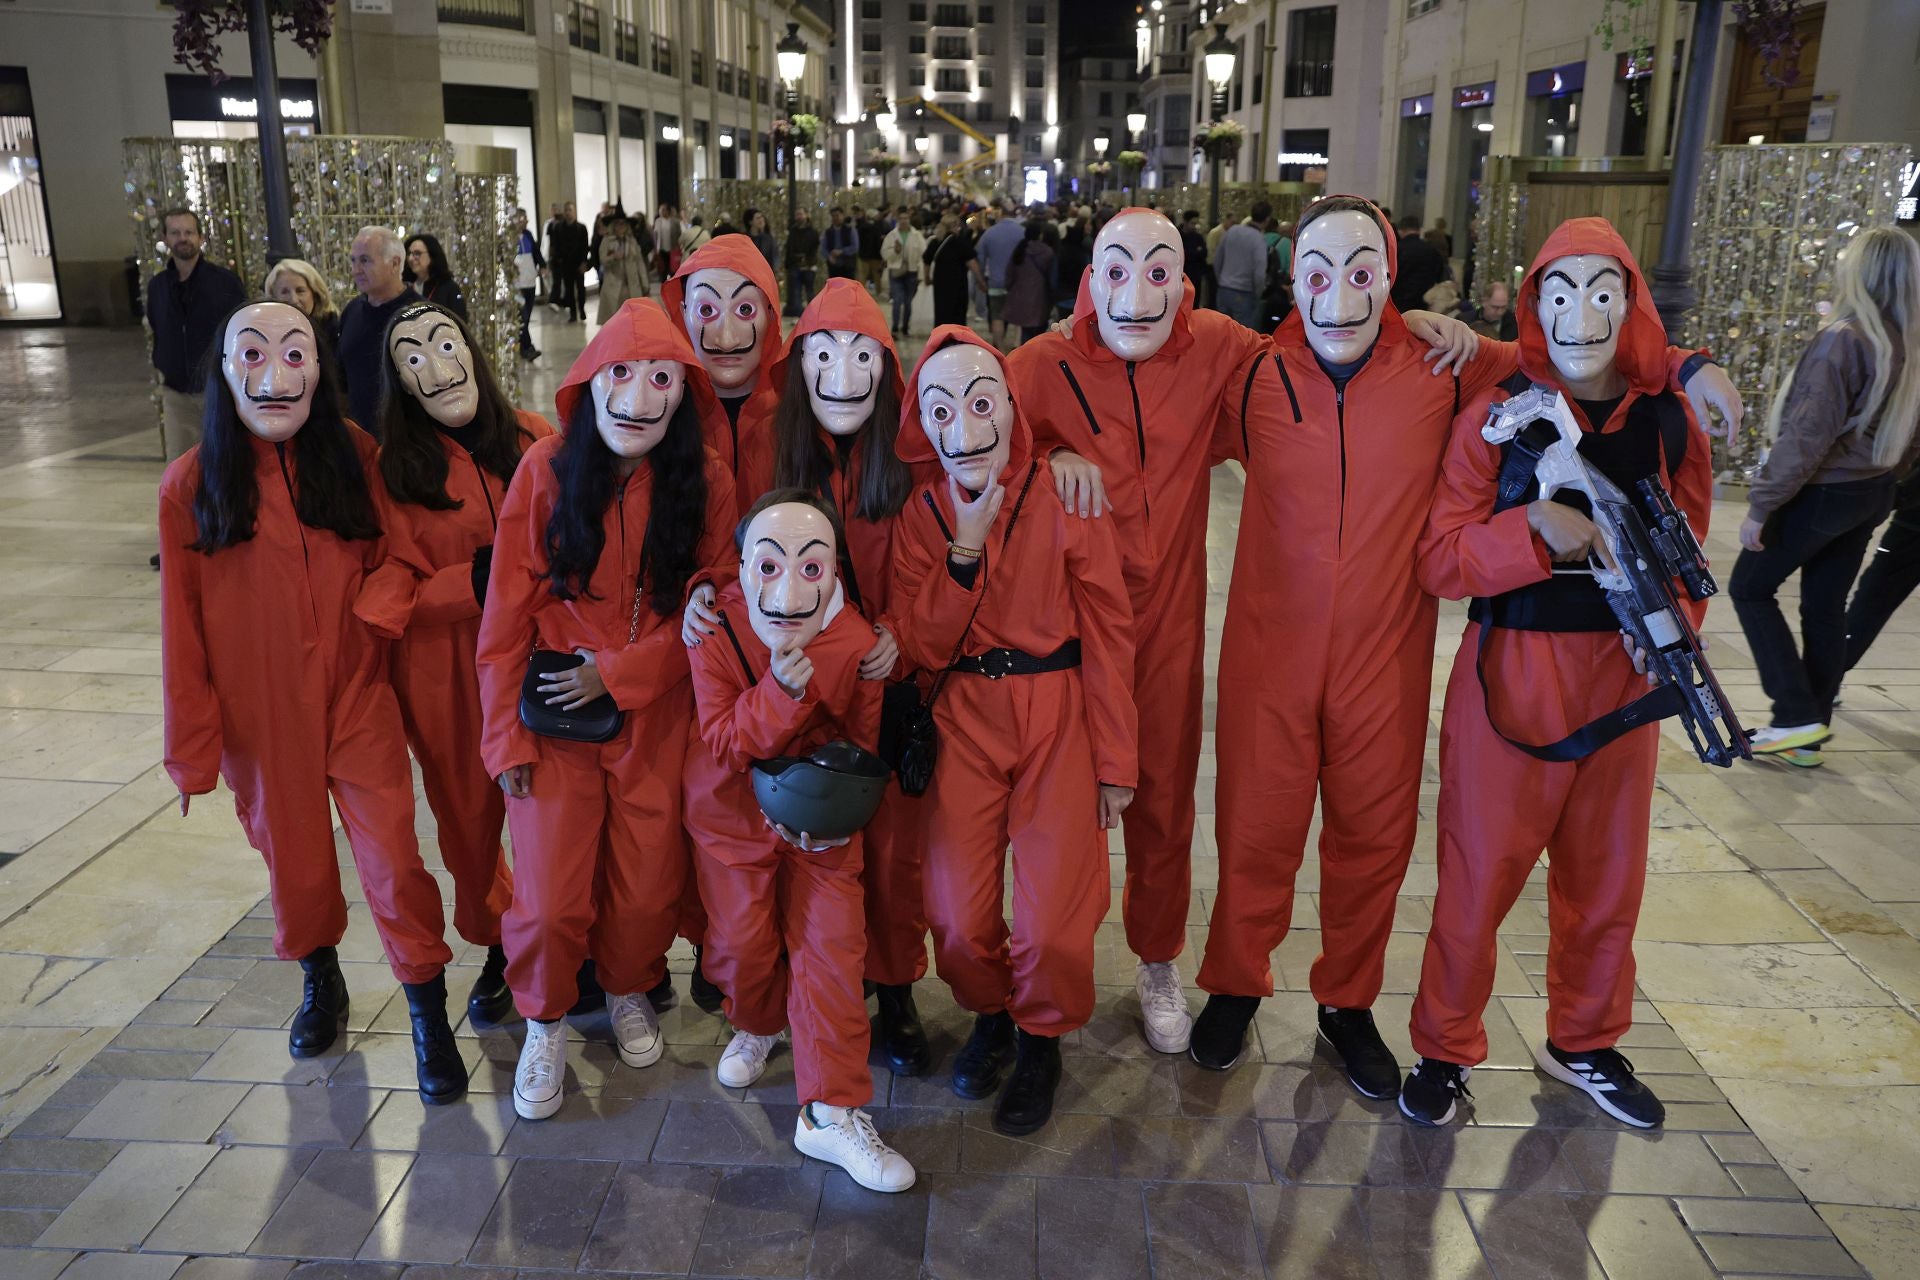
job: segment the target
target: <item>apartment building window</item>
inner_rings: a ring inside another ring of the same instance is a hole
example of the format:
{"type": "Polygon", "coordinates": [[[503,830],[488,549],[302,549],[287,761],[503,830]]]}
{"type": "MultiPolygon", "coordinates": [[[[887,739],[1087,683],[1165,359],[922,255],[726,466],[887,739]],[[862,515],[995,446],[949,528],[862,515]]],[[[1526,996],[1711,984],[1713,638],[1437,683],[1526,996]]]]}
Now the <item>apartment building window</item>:
{"type": "Polygon", "coordinates": [[[1286,97],[1318,97],[1331,95],[1333,87],[1333,67],[1337,9],[1334,5],[1292,11],[1288,17],[1288,58],[1284,91],[1286,97]]]}
{"type": "Polygon", "coordinates": [[[947,155],[958,155],[961,149],[961,137],[956,134],[942,134],[942,152],[947,155]]]}
{"type": "Polygon", "coordinates": [[[1254,105],[1259,105],[1263,102],[1265,73],[1267,66],[1266,48],[1267,42],[1267,31],[1266,24],[1262,23],[1256,27],[1253,46],[1256,52],[1253,69],[1252,101],[1254,105]]]}
{"type": "Polygon", "coordinates": [[[1113,115],[1113,96],[1111,91],[1101,91],[1098,95],[1097,115],[1101,117],[1109,117],[1113,115]]]}
{"type": "Polygon", "coordinates": [[[991,89],[994,84],[994,73],[992,68],[983,66],[977,69],[978,84],[981,89],[991,89]]]}
{"type": "Polygon", "coordinates": [[[979,122],[984,123],[992,121],[995,117],[996,112],[993,103],[986,101],[982,101],[977,104],[976,118],[979,122]]]}
{"type": "Polygon", "coordinates": [[[935,89],[940,92],[968,92],[971,88],[967,71],[959,68],[942,68],[936,71],[935,89]]]}
{"type": "Polygon", "coordinates": [[[1046,23],[1047,19],[1046,5],[1028,5],[1027,20],[1029,24],[1042,25],[1046,23]]]}
{"type": "Polygon", "coordinates": [[[706,83],[704,50],[695,49],[689,51],[689,74],[692,84],[703,87],[706,83]]]}
{"type": "Polygon", "coordinates": [[[991,27],[995,21],[995,11],[993,5],[980,5],[978,9],[978,25],[982,28],[991,27]]]}
{"type": "Polygon", "coordinates": [[[1026,43],[1026,51],[1029,56],[1038,57],[1044,57],[1046,53],[1046,44],[1044,36],[1028,36],[1026,43]]]}
{"type": "Polygon", "coordinates": [[[1026,144],[1026,150],[1033,152],[1040,152],[1043,148],[1043,137],[1037,134],[1027,135],[1026,144]]]}
{"type": "Polygon", "coordinates": [[[1031,122],[1039,121],[1042,116],[1043,108],[1041,100],[1037,98],[1027,98],[1024,105],[1027,119],[1031,122]]]}
{"type": "Polygon", "coordinates": [[[717,61],[715,66],[716,74],[716,87],[719,93],[732,96],[734,89],[734,68],[730,63],[723,61],[717,61]]]}
{"type": "MultiPolygon", "coordinates": [[[[966,7],[958,4],[940,4],[935,7],[934,26],[964,27],[970,25],[966,7]]],[[[983,15],[982,22],[988,21],[983,15]]]]}
{"type": "MultiPolygon", "coordinates": [[[[942,59],[965,60],[971,56],[968,41],[965,37],[941,36],[936,39],[934,56],[942,59]]],[[[924,42],[924,37],[916,37],[924,42]]]]}
{"type": "Polygon", "coordinates": [[[1025,86],[1029,88],[1043,88],[1045,84],[1045,71],[1044,64],[1028,64],[1025,73],[1025,86]]]}
{"type": "Polygon", "coordinates": [[[882,33],[874,31],[872,32],[863,32],[861,38],[861,48],[863,52],[878,53],[883,52],[882,33]]]}
{"type": "Polygon", "coordinates": [[[882,0],[862,0],[862,18],[868,20],[881,20],[883,16],[883,7],[882,0]]]}
{"type": "Polygon", "coordinates": [[[670,76],[675,75],[675,64],[673,42],[669,37],[657,33],[652,36],[652,63],[654,72],[670,76]]]}
{"type": "Polygon", "coordinates": [[[1440,8],[1441,0],[1408,0],[1408,6],[1407,13],[1409,18],[1416,18],[1440,8]]]}
{"type": "Polygon", "coordinates": [[[925,35],[911,35],[909,39],[909,54],[924,55],[927,51],[927,41],[925,35]]]}
{"type": "Polygon", "coordinates": [[[974,38],[976,56],[984,57],[989,56],[993,53],[993,39],[990,31],[983,29],[976,32],[974,38]]]}
{"type": "Polygon", "coordinates": [[[908,82],[910,87],[918,89],[927,83],[926,68],[924,63],[915,62],[910,64],[908,82]]]}
{"type": "Polygon", "coordinates": [[[869,65],[862,68],[862,82],[864,86],[876,88],[882,86],[882,68],[878,65],[869,65]]]}
{"type": "Polygon", "coordinates": [[[909,7],[909,21],[923,23],[927,21],[928,6],[924,3],[911,3],[909,7]]]}

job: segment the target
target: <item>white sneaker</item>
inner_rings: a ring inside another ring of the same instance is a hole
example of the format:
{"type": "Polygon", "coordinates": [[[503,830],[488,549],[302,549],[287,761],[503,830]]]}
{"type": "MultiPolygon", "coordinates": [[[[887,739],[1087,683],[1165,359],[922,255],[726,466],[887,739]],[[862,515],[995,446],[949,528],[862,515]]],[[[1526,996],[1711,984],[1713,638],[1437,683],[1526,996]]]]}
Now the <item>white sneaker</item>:
{"type": "Polygon", "coordinates": [[[657,1062],[663,1053],[664,1043],[654,1009],[644,993],[617,995],[607,993],[606,1004],[619,1054],[622,1060],[631,1067],[644,1068],[657,1062]]]}
{"type": "Polygon", "coordinates": [[[801,1153],[842,1167],[860,1186],[879,1192],[895,1194],[913,1187],[917,1175],[909,1161],[882,1141],[865,1110],[834,1107],[816,1102],[802,1107],[796,1122],[795,1145],[801,1153]]]}
{"type": "Polygon", "coordinates": [[[778,1036],[762,1036],[743,1031],[736,1031],[717,1066],[717,1078],[722,1085],[731,1088],[742,1088],[754,1084],[764,1073],[770,1053],[779,1040],[778,1036]]]}
{"type": "Polygon", "coordinates": [[[1152,963],[1140,962],[1137,969],[1136,991],[1142,1012],[1145,1038],[1154,1050],[1167,1054],[1185,1053],[1189,1046],[1193,1022],[1175,965],[1171,962],[1152,963]]]}
{"type": "Polygon", "coordinates": [[[1753,731],[1751,742],[1752,750],[1759,754],[1774,754],[1796,749],[1816,747],[1832,736],[1828,726],[1820,722],[1793,726],[1770,726],[1753,731]]]}
{"type": "Polygon", "coordinates": [[[519,1117],[529,1120],[539,1120],[552,1116],[562,1104],[566,1057],[567,1033],[565,1021],[545,1023],[529,1019],[525,1023],[526,1035],[516,1069],[513,1096],[514,1109],[519,1117]]]}

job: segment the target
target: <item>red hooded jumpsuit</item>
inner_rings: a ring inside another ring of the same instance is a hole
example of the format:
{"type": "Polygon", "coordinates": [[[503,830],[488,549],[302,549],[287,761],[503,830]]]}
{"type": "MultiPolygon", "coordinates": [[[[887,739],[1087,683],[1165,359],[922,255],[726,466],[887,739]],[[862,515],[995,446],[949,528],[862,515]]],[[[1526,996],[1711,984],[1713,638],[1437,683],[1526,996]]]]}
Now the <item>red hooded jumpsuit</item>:
{"type": "MultiPolygon", "coordinates": [[[[1391,302],[1385,302],[1377,343],[1363,366],[1339,389],[1307,343],[1301,308],[1292,312],[1229,390],[1215,452],[1244,463],[1246,486],[1218,674],[1216,835],[1220,878],[1199,985],[1209,993],[1263,996],[1273,993],[1270,954],[1285,937],[1292,919],[1294,886],[1318,796],[1321,806],[1321,950],[1309,977],[1315,1000],[1337,1008],[1369,1008],[1379,993],[1398,891],[1411,858],[1427,725],[1437,606],[1415,577],[1414,560],[1456,408],[1510,376],[1518,366],[1518,346],[1488,342],[1457,377],[1435,377],[1391,302]]],[[[1378,212],[1391,278],[1397,268],[1397,239],[1378,212]]]]}
{"type": "MultiPolygon", "coordinates": [[[[961,1006],[979,1015],[1005,1011],[1028,1033],[1056,1037],[1084,1025],[1094,1006],[1093,963],[1095,934],[1110,901],[1105,837],[1098,825],[1098,783],[1131,788],[1137,782],[1136,720],[1132,699],[1132,621],[1111,523],[1067,516],[1044,461],[1031,462],[1032,440],[1016,403],[1011,456],[1001,482],[1008,489],[971,589],[955,581],[946,564],[954,516],[945,476],[916,489],[897,530],[893,610],[907,661],[929,671],[944,669],[964,632],[963,656],[976,657],[999,647],[1045,658],[1076,638],[1082,647],[1082,666],[1030,675],[952,674],[934,707],[940,747],[927,801],[926,900],[938,968],[961,1006]],[[1005,857],[1011,842],[1014,872],[1012,943],[1002,909],[1005,857]],[[1010,539],[1006,531],[1024,485],[1029,491],[1010,539]],[[985,592],[969,633],[977,592],[985,592]]],[[[896,450],[910,464],[934,463],[935,451],[922,428],[917,396],[905,399],[896,450]]],[[[927,341],[929,355],[953,340],[993,350],[968,328],[941,325],[927,341]]]]}
{"type": "Polygon", "coordinates": [[[1101,467],[1134,619],[1135,659],[1132,693],[1140,721],[1153,734],[1154,750],[1141,755],[1138,792],[1124,814],[1126,873],[1122,912],[1130,949],[1144,962],[1171,962],[1184,948],[1191,890],[1191,854],[1202,721],[1210,451],[1218,402],[1249,354],[1264,345],[1262,336],[1217,312],[1196,310],[1188,283],[1165,345],[1145,362],[1126,362],[1103,345],[1087,279],[1082,277],[1070,339],[1050,332],[1021,345],[1006,361],[1016,397],[1043,456],[1064,447],[1101,467]]]}
{"type": "Polygon", "coordinates": [[[759,379],[754,389],[737,404],[737,420],[722,412],[708,417],[708,443],[732,474],[739,515],[743,515],[771,485],[772,463],[771,427],[779,402],[780,384],[773,374],[781,353],[780,324],[781,299],[775,274],[755,244],[744,234],[725,234],[709,241],[684,259],[661,287],[661,306],[685,335],[684,306],[689,277],[696,272],[714,268],[733,270],[761,288],[771,309],[758,320],[764,328],[759,350],[759,379]]]}
{"type": "MultiPolygon", "coordinates": [[[[394,557],[367,576],[355,612],[379,633],[397,637],[391,680],[414,757],[419,760],[426,799],[436,821],[438,847],[454,883],[454,928],[467,942],[489,946],[500,942],[500,919],[512,898],[512,880],[500,842],[505,815],[504,794],[480,762],[482,712],[474,659],[481,611],[472,587],[473,553],[494,541],[496,518],[507,484],[481,468],[464,448],[441,433],[438,437],[447,459],[446,494],[461,505],[452,510],[431,510],[418,504],[390,502],[390,516],[431,568],[424,579],[394,557]]],[[[553,435],[553,428],[540,415],[522,410],[516,413],[525,444],[553,435]]]]}
{"type": "Polygon", "coordinates": [[[872,1100],[872,1078],[867,1065],[870,1032],[862,983],[865,944],[861,878],[863,835],[857,832],[848,845],[818,853],[800,852],[768,829],[746,772],[755,760],[805,753],[829,741],[846,738],[872,750],[877,736],[883,685],[858,678],[859,662],[873,646],[873,630],[856,608],[848,603],[805,649],[815,671],[799,700],[782,690],[770,671],[771,653],[751,628],[742,588],[735,581],[720,593],[718,603],[740,648],[724,632],[689,652],[700,736],[705,748],[688,756],[686,824],[696,847],[694,863],[709,920],[703,970],[727,996],[726,1013],[736,1029],[769,1037],[791,1026],[798,1099],[854,1108],[872,1100]]]}
{"type": "Polygon", "coordinates": [[[385,537],[355,542],[299,523],[295,508],[295,449],[249,437],[259,495],[254,537],[206,556],[189,548],[199,537],[191,505],[200,479],[197,446],[169,466],[160,487],[160,515],[165,768],[182,795],[206,795],[225,777],[250,842],[266,858],[275,917],[275,954],[293,960],[341,941],[347,921],[328,799],[337,805],[364,893],[395,977],[405,984],[430,981],[450,959],[439,889],[421,860],[415,835],[412,781],[399,709],[388,680],[388,646],[353,614],[367,572],[393,553],[416,565],[381,485],[372,438],[348,425],[385,537]]]}
{"type": "MultiPolygon", "coordinates": [[[[1486,695],[1475,670],[1481,623],[1467,626],[1450,676],[1440,739],[1438,890],[1412,1022],[1413,1047],[1424,1056],[1464,1065],[1478,1064],[1488,1055],[1482,1014],[1491,993],[1499,926],[1545,847],[1547,851],[1550,935],[1547,1027],[1553,1044],[1572,1053],[1613,1046],[1630,1025],[1634,972],[1631,941],[1642,896],[1659,729],[1645,724],[1574,764],[1542,762],[1505,742],[1488,721],[1487,698],[1502,730],[1521,741],[1549,743],[1647,692],[1614,629],[1569,632],[1495,628],[1485,650],[1486,695]]],[[[1545,546],[1529,527],[1525,504],[1493,514],[1502,450],[1481,437],[1490,404],[1506,398],[1499,390],[1473,399],[1456,418],[1437,495],[1417,555],[1422,587],[1445,598],[1489,597],[1548,580],[1552,567],[1545,546]]],[[[1665,333],[1631,252],[1605,219],[1585,218],[1565,222],[1544,242],[1516,302],[1523,368],[1532,381],[1562,390],[1537,313],[1541,274],[1553,259],[1582,253],[1619,257],[1631,277],[1629,313],[1618,344],[1617,367],[1628,380],[1628,393],[1604,424],[1589,423],[1579,404],[1570,404],[1584,431],[1610,435],[1645,423],[1643,399],[1666,391],[1668,358],[1665,333]]],[[[1711,511],[1711,448],[1685,396],[1674,396],[1686,416],[1688,444],[1677,476],[1660,447],[1660,477],[1702,540],[1711,511]]],[[[1690,608],[1696,627],[1706,608],[1703,601],[1690,608]]]]}
{"type": "MultiPolygon", "coordinates": [[[[866,979],[882,985],[908,985],[926,973],[928,928],[923,897],[922,864],[926,803],[901,792],[896,781],[890,783],[878,813],[863,831],[864,847],[862,870],[867,932],[866,979]]],[[[891,616],[894,545],[898,516],[871,521],[858,513],[863,455],[856,449],[845,468],[835,468],[825,494],[840,514],[846,543],[840,567],[850,600],[868,620],[886,626],[898,636],[900,626],[891,616]]],[[[830,330],[858,332],[882,344],[897,402],[904,397],[904,383],[887,320],[866,290],[850,279],[829,280],[801,315],[773,372],[773,386],[785,389],[788,360],[796,357],[806,334],[830,330]]],[[[894,674],[904,677],[912,665],[902,661],[894,674]]],[[[833,449],[833,437],[820,428],[822,442],[833,449]]]]}
{"type": "MultiPolygon", "coordinates": [[[[606,544],[583,595],[566,601],[550,594],[544,538],[560,492],[552,463],[564,438],[552,435],[526,452],[502,506],[477,654],[484,721],[481,756],[493,777],[521,764],[532,764],[530,796],[506,802],[515,856],[515,897],[502,923],[510,986],[523,1017],[557,1019],[577,1000],[580,963],[591,954],[603,988],[617,995],[648,991],[661,980],[689,867],[681,823],[681,772],[693,707],[678,610],[664,617],[641,600],[637,632],[628,640],[651,500],[651,468],[645,460],[619,486],[603,517],[606,544]],[[581,647],[593,649],[605,685],[626,716],[618,735],[603,744],[580,743],[535,735],[520,723],[516,707],[530,652],[536,648],[565,653],[581,647]]],[[[719,411],[682,330],[654,302],[628,302],[577,358],[555,397],[564,424],[598,368],[617,360],[672,360],[686,365],[686,393],[702,408],[703,422],[719,411]]],[[[734,505],[730,473],[708,450],[705,526],[696,557],[700,567],[731,560],[734,505]]]]}

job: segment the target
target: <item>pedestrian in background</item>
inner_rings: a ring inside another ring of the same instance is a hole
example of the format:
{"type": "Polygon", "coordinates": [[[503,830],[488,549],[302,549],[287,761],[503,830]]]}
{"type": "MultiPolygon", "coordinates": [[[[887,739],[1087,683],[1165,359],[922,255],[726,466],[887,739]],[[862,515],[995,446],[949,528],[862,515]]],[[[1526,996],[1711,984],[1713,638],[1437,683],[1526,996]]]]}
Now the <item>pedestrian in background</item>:
{"type": "Polygon", "coordinates": [[[1775,399],[1767,428],[1775,443],[1749,495],[1749,510],[1738,532],[1743,551],[1733,569],[1728,591],[1772,706],[1771,724],[1754,734],[1753,749],[1803,766],[1820,763],[1819,745],[1830,737],[1832,707],[1847,660],[1846,600],[1876,528],[1893,508],[1896,483],[1920,454],[1915,418],[1920,418],[1920,244],[1892,227],[1862,231],[1839,256],[1832,313],[1775,399]],[[1800,572],[1800,649],[1778,604],[1777,591],[1794,572],[1800,572]]]}
{"type": "Polygon", "coordinates": [[[881,248],[887,229],[877,210],[860,209],[855,226],[858,245],[857,254],[858,281],[877,297],[885,274],[881,248]]]}
{"type": "Polygon", "coordinates": [[[803,207],[795,210],[786,245],[787,289],[785,315],[796,317],[800,315],[813,296],[821,242],[820,232],[812,224],[809,210],[803,207]]]}
{"type": "Polygon", "coordinates": [[[847,224],[844,211],[837,206],[830,209],[830,223],[823,235],[821,247],[826,256],[827,274],[829,278],[851,278],[856,275],[859,244],[857,231],[847,224]]]}
{"type": "Polygon", "coordinates": [[[659,207],[652,229],[655,260],[655,274],[663,281],[678,267],[680,253],[680,242],[683,230],[677,207],[663,203],[659,207]]]}
{"type": "Polygon", "coordinates": [[[444,248],[435,236],[423,233],[410,237],[406,243],[406,267],[401,278],[416,289],[424,299],[453,312],[463,319],[468,317],[461,288],[453,276],[444,248]]]}
{"type": "Polygon", "coordinates": [[[205,358],[226,315],[246,299],[246,287],[234,272],[204,259],[202,224],[196,211],[182,207],[167,210],[160,219],[170,262],[147,282],[145,311],[152,334],[152,363],[160,378],[164,454],[170,463],[200,441],[205,358]]]}
{"type": "Polygon", "coordinates": [[[1027,220],[1021,242],[1014,247],[1008,266],[1005,316],[1007,325],[1019,327],[1018,343],[1028,341],[1045,331],[1053,316],[1053,277],[1054,251],[1045,243],[1045,222],[1038,217],[1027,220]]]}
{"type": "Polygon", "coordinates": [[[927,247],[926,237],[912,225],[906,206],[901,206],[892,229],[888,231],[881,244],[882,259],[887,269],[892,307],[891,332],[903,336],[910,336],[913,301],[918,289],[923,260],[927,247]]]}
{"type": "Polygon", "coordinates": [[[285,258],[270,268],[263,284],[263,292],[267,298],[295,306],[313,322],[317,337],[322,340],[322,357],[329,360],[338,342],[340,317],[325,281],[313,264],[302,259],[285,258]]]}
{"type": "Polygon", "coordinates": [[[521,299],[519,326],[519,351],[522,359],[535,360],[542,354],[533,342],[530,329],[530,319],[541,275],[546,271],[546,262],[540,251],[538,238],[531,233],[525,209],[515,209],[513,224],[517,235],[515,262],[515,285],[521,299]]]}
{"type": "Polygon", "coordinates": [[[778,244],[772,234],[765,215],[758,208],[748,208],[742,217],[746,233],[772,268],[778,272],[780,265],[780,253],[778,244]]]}
{"type": "Polygon", "coordinates": [[[605,325],[623,304],[631,299],[646,298],[651,287],[644,249],[633,235],[630,219],[617,214],[608,223],[608,233],[602,238],[599,260],[600,281],[596,312],[596,323],[605,325]]]}
{"type": "Polygon", "coordinates": [[[1846,667],[1849,671],[1858,665],[1887,621],[1920,584],[1920,467],[1916,467],[1901,484],[1896,494],[1894,514],[1859,581],[1846,615],[1847,643],[1846,667]]]}
{"type": "Polygon", "coordinates": [[[1272,214],[1271,204],[1259,200],[1250,211],[1250,221],[1230,226],[1223,236],[1216,257],[1217,309],[1245,327],[1258,329],[1260,303],[1265,291],[1267,265],[1271,251],[1266,234],[1272,214]]]}
{"type": "Polygon", "coordinates": [[[584,321],[584,277],[588,264],[588,229],[576,219],[574,203],[568,202],[563,206],[561,221],[550,230],[548,254],[554,283],[552,301],[572,321],[584,321]]]}
{"type": "Polygon", "coordinates": [[[357,295],[342,311],[338,357],[353,422],[376,436],[380,429],[379,398],[385,352],[384,336],[390,320],[407,302],[419,300],[421,295],[403,280],[404,252],[400,238],[386,226],[363,226],[350,247],[350,266],[357,295]]]}

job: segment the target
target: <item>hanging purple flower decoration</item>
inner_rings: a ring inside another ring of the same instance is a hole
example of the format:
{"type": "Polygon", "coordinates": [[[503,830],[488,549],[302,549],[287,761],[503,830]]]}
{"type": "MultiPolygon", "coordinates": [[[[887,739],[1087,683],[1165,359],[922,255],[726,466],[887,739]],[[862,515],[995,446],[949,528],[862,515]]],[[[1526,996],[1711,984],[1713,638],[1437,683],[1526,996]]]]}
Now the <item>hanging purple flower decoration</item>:
{"type": "Polygon", "coordinates": [[[1770,87],[1784,89],[1796,83],[1800,75],[1799,56],[1805,43],[1796,28],[1800,0],[1735,0],[1732,7],[1737,25],[1749,43],[1762,58],[1762,73],[1770,87]]]}
{"type": "MultiPolygon", "coordinates": [[[[177,13],[174,29],[175,61],[191,69],[204,72],[215,85],[229,78],[219,65],[219,37],[228,32],[247,32],[249,24],[247,0],[172,0],[177,13]]],[[[268,8],[274,32],[289,35],[300,49],[317,58],[324,43],[332,34],[333,0],[269,0],[268,8]]]]}

